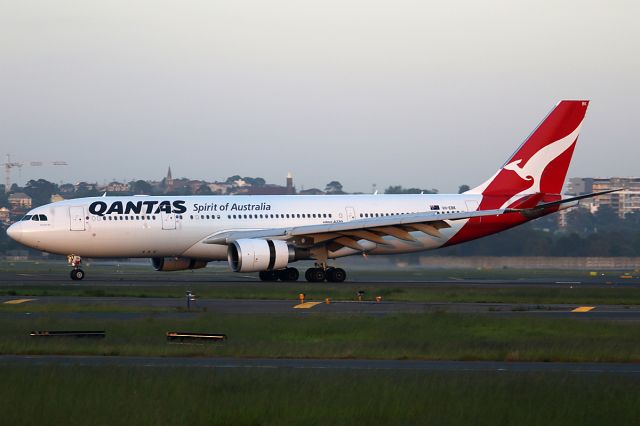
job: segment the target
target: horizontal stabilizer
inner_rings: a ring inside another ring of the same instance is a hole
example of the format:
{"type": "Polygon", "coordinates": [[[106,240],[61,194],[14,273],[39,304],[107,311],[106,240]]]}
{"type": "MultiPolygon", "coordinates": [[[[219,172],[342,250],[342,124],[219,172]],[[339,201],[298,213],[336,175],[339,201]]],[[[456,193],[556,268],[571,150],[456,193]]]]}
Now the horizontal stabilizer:
{"type": "Polygon", "coordinates": [[[610,193],[617,192],[624,190],[624,188],[615,189],[592,193],[582,195],[563,199],[557,201],[540,204],[536,206],[531,208],[519,209],[514,209],[512,208],[505,211],[509,212],[513,212],[538,211],[543,210],[547,208],[556,206],[577,201],[584,199],[591,198],[602,195],[610,193]]]}

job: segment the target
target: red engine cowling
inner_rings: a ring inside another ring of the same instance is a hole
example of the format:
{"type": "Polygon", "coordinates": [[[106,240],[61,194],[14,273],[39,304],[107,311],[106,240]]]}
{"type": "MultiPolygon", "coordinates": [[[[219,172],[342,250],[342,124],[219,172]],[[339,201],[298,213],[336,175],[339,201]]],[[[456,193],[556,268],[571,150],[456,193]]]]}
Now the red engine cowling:
{"type": "Polygon", "coordinates": [[[165,258],[161,257],[151,258],[153,267],[157,271],[174,271],[194,269],[198,269],[206,267],[208,262],[204,260],[192,259],[190,258],[174,257],[165,258]]]}
{"type": "Polygon", "coordinates": [[[230,268],[235,272],[255,272],[280,269],[285,268],[290,261],[294,261],[296,257],[294,248],[289,246],[285,241],[277,240],[251,239],[239,239],[228,245],[228,260],[230,268]]]}

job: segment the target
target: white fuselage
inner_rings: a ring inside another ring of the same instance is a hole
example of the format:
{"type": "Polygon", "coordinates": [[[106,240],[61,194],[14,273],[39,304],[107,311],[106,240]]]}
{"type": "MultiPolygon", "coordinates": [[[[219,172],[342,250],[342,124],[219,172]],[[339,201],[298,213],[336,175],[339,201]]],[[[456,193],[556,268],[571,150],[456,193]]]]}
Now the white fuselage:
{"type": "MultiPolygon", "coordinates": [[[[163,196],[97,197],[61,201],[33,209],[27,216],[44,215],[46,220],[22,220],[11,227],[11,237],[24,244],[43,251],[60,254],[74,254],[87,257],[163,257],[176,256],[208,260],[227,260],[227,245],[203,243],[205,239],[222,232],[241,230],[257,230],[343,222],[365,218],[425,212],[446,213],[476,211],[482,196],[474,194],[422,194],[416,195],[256,196],[197,196],[167,197],[163,196]]],[[[407,253],[441,247],[465,224],[466,220],[449,221],[451,227],[442,229],[440,238],[419,232],[411,233],[416,241],[407,241],[385,236],[389,243],[384,245],[362,240],[361,244],[369,254],[407,253]]],[[[360,253],[352,248],[344,247],[330,254],[332,258],[360,253]]]]}

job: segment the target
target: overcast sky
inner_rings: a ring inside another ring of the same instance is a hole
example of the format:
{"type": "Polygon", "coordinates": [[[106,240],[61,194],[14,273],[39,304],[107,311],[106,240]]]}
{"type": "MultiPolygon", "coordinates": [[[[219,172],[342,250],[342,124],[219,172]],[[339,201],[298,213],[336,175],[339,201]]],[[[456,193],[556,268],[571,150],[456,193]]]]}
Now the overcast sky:
{"type": "Polygon", "coordinates": [[[416,186],[454,193],[460,184],[474,185],[491,176],[559,99],[592,99],[569,176],[638,176],[640,109],[636,102],[640,96],[640,1],[626,1],[382,1],[326,0],[188,1],[20,1],[0,0],[0,153],[21,162],[67,160],[69,167],[22,167],[19,183],[40,176],[55,181],[161,179],[170,164],[175,176],[216,180],[235,174],[265,177],[269,182],[282,183],[290,170],[297,186],[324,188],[328,180],[339,179],[347,191],[370,191],[374,182],[381,189],[390,185],[416,186]]]}

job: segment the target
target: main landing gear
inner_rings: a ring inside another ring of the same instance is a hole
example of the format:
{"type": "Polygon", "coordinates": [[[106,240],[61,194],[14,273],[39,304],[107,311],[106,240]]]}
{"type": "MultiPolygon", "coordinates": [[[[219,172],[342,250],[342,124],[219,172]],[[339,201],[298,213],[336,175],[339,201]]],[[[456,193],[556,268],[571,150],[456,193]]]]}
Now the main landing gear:
{"type": "MultiPolygon", "coordinates": [[[[343,282],[346,278],[346,273],[342,268],[328,267],[318,264],[315,267],[307,269],[305,273],[305,279],[309,282],[322,282],[326,281],[331,282],[343,282]]],[[[263,281],[297,281],[299,277],[298,269],[289,267],[281,270],[263,271],[259,272],[259,278],[263,281]]]]}
{"type": "Polygon", "coordinates": [[[68,263],[74,268],[70,272],[70,276],[72,280],[77,281],[83,279],[85,275],[84,271],[80,267],[81,261],[81,257],[76,255],[68,255],[68,263]]]}
{"type": "Polygon", "coordinates": [[[315,267],[313,268],[309,268],[305,273],[305,277],[307,281],[312,282],[322,282],[326,281],[331,282],[341,282],[345,281],[346,277],[346,272],[341,268],[329,267],[325,268],[319,267],[315,267]]]}

